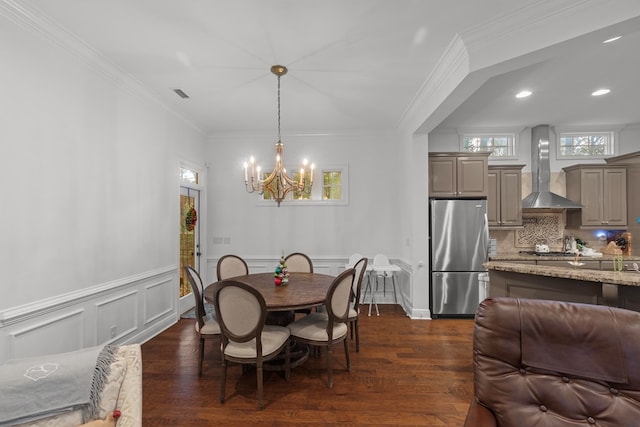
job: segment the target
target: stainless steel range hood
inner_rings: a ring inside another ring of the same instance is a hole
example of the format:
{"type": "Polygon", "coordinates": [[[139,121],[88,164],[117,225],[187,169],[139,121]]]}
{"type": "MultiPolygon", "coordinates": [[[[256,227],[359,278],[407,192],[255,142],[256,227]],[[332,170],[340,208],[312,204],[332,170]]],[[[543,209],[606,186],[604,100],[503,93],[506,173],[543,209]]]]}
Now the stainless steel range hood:
{"type": "Polygon", "coordinates": [[[550,132],[549,125],[538,125],[532,129],[532,135],[531,140],[532,162],[531,166],[532,174],[532,193],[523,199],[522,204],[523,210],[538,209],[581,209],[583,206],[550,191],[550,180],[551,176],[549,155],[550,137],[550,132]]]}

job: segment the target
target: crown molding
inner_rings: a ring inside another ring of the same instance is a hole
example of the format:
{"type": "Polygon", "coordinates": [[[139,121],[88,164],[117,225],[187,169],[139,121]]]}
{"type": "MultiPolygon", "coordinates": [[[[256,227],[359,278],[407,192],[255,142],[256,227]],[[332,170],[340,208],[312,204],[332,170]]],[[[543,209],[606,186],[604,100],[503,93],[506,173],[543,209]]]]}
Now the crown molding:
{"type": "Polygon", "coordinates": [[[91,69],[104,78],[114,83],[116,87],[124,89],[130,94],[150,101],[158,105],[195,130],[203,136],[207,136],[205,132],[188,119],[164,103],[143,86],[138,80],[120,68],[110,60],[78,37],[47,17],[41,12],[34,8],[30,8],[15,0],[0,0],[0,15],[27,31],[65,50],[88,65],[91,69]]]}
{"type": "Polygon", "coordinates": [[[640,3],[635,0],[538,0],[513,11],[483,22],[460,33],[469,52],[471,72],[545,49],[586,35],[626,21],[640,14],[640,3]]]}
{"type": "Polygon", "coordinates": [[[474,51],[481,46],[489,47],[499,40],[512,39],[517,38],[517,34],[537,32],[547,22],[559,16],[574,12],[576,8],[580,8],[584,5],[591,2],[591,0],[538,0],[513,11],[507,14],[499,15],[492,19],[483,22],[462,32],[461,36],[470,51],[474,51]]]}
{"type": "Polygon", "coordinates": [[[469,56],[463,39],[457,33],[450,43],[438,62],[403,113],[397,127],[401,129],[407,129],[412,132],[420,127],[423,123],[451,93],[469,73],[469,56]]]}

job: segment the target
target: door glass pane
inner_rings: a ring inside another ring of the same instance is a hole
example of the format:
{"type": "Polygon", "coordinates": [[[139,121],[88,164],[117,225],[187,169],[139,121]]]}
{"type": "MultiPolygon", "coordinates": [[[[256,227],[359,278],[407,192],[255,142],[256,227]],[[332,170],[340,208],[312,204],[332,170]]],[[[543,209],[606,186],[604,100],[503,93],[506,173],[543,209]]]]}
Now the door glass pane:
{"type": "Polygon", "coordinates": [[[196,255],[199,243],[198,239],[199,221],[198,217],[199,209],[199,191],[181,187],[180,203],[180,267],[179,271],[180,283],[180,298],[192,292],[191,291],[188,280],[184,272],[184,266],[191,266],[198,270],[197,259],[196,255]]]}

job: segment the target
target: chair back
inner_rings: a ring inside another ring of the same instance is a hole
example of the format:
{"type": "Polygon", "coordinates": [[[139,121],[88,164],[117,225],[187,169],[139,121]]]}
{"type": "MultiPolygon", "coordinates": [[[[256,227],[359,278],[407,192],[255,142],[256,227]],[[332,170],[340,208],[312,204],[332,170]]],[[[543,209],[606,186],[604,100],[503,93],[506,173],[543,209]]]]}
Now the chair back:
{"type": "Polygon", "coordinates": [[[390,265],[390,264],[389,260],[387,256],[383,254],[376,254],[373,260],[373,266],[374,268],[379,267],[386,267],[390,265]]]}
{"type": "Polygon", "coordinates": [[[256,339],[256,357],[262,354],[262,345],[260,337],[267,317],[267,308],[263,296],[254,288],[246,284],[232,280],[224,280],[215,284],[214,305],[224,340],[241,343],[256,339]]]}
{"type": "Polygon", "coordinates": [[[203,286],[201,278],[199,274],[193,267],[189,266],[185,266],[184,269],[190,285],[195,299],[195,313],[196,321],[198,322],[199,330],[203,328],[205,323],[204,319],[206,316],[206,311],[204,306],[203,291],[203,286]]]}
{"type": "Polygon", "coordinates": [[[219,281],[239,276],[248,275],[249,271],[248,266],[245,260],[240,257],[236,255],[229,254],[225,255],[218,260],[217,267],[217,277],[218,281],[219,281]]]}
{"type": "Polygon", "coordinates": [[[368,261],[368,259],[363,257],[358,260],[353,267],[355,271],[353,283],[352,288],[352,299],[354,307],[357,311],[360,300],[361,287],[364,275],[365,274],[368,261]]]}
{"type": "Polygon", "coordinates": [[[353,283],[355,279],[355,269],[351,268],[344,271],[335,278],[327,291],[326,304],[326,308],[329,319],[329,329],[333,329],[333,323],[346,323],[348,319],[348,312],[351,299],[353,283]]]}
{"type": "Polygon", "coordinates": [[[357,262],[363,257],[361,254],[357,253],[350,255],[349,259],[348,264],[347,262],[348,267],[354,267],[357,262]]]}
{"type": "Polygon", "coordinates": [[[289,254],[285,259],[286,266],[289,272],[294,272],[313,273],[313,267],[311,259],[305,254],[297,252],[289,254]]]}
{"type": "Polygon", "coordinates": [[[638,425],[640,418],[640,364],[637,357],[640,351],[640,313],[606,306],[543,300],[508,298],[504,297],[484,299],[476,312],[473,339],[474,395],[464,426],[552,426],[556,427],[581,425],[618,426],[638,425]]]}

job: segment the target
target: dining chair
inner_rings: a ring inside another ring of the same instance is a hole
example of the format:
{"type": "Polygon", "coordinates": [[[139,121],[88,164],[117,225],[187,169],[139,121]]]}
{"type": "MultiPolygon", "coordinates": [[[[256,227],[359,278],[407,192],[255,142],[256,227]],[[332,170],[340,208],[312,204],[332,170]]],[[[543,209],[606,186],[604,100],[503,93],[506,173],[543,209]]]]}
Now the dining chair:
{"type": "Polygon", "coordinates": [[[367,258],[362,257],[355,263],[354,267],[355,273],[352,287],[351,302],[349,307],[348,320],[349,322],[351,339],[354,339],[354,333],[355,331],[356,348],[356,352],[359,352],[360,345],[359,328],[360,299],[363,278],[365,274],[368,261],[367,258]]]}
{"type": "Polygon", "coordinates": [[[358,253],[353,253],[349,258],[348,262],[345,267],[346,268],[353,268],[358,261],[363,257],[362,255],[358,253]]]}
{"type": "Polygon", "coordinates": [[[221,335],[221,330],[218,321],[212,316],[206,314],[203,296],[202,280],[198,272],[192,266],[185,266],[184,269],[192,290],[195,300],[195,329],[199,337],[199,360],[198,375],[201,376],[203,367],[205,340],[212,339],[219,339],[221,335]]]}
{"type": "Polygon", "coordinates": [[[217,280],[219,281],[239,276],[248,275],[249,271],[248,266],[245,260],[239,256],[231,254],[227,254],[220,258],[218,261],[216,270],[217,274],[217,280]]]}
{"type": "Polygon", "coordinates": [[[258,408],[263,409],[263,363],[276,357],[285,349],[285,378],[288,382],[290,375],[290,350],[289,342],[290,332],[287,327],[266,324],[267,310],[265,300],[258,290],[246,284],[229,279],[217,283],[214,294],[214,304],[220,325],[222,336],[221,358],[222,370],[220,398],[221,403],[225,403],[225,391],[227,372],[227,362],[231,362],[245,365],[250,364],[256,366],[258,408]]]}
{"type": "Polygon", "coordinates": [[[298,252],[289,254],[285,257],[285,261],[287,268],[289,272],[296,272],[313,273],[313,265],[311,260],[306,254],[298,252]]]}
{"type": "Polygon", "coordinates": [[[396,284],[395,279],[395,273],[401,270],[399,267],[391,264],[387,256],[383,254],[376,254],[373,260],[373,272],[375,276],[376,280],[376,290],[378,286],[378,279],[383,277],[383,295],[387,294],[386,293],[386,279],[391,277],[392,283],[395,303],[397,304],[396,284]]]}
{"type": "MultiPolygon", "coordinates": [[[[295,252],[290,254],[285,257],[285,263],[289,272],[313,273],[313,265],[311,260],[305,253],[295,252]]],[[[298,313],[308,314],[312,311],[309,309],[297,309],[293,312],[298,313]]]]}
{"type": "Polygon", "coordinates": [[[319,348],[327,347],[327,361],[328,387],[333,388],[332,366],[333,362],[333,346],[341,341],[344,343],[347,371],[351,371],[351,365],[347,340],[348,334],[348,318],[352,287],[355,275],[355,269],[351,268],[344,271],[335,278],[327,291],[326,302],[326,312],[314,312],[293,322],[288,325],[292,337],[298,342],[319,348]]]}

